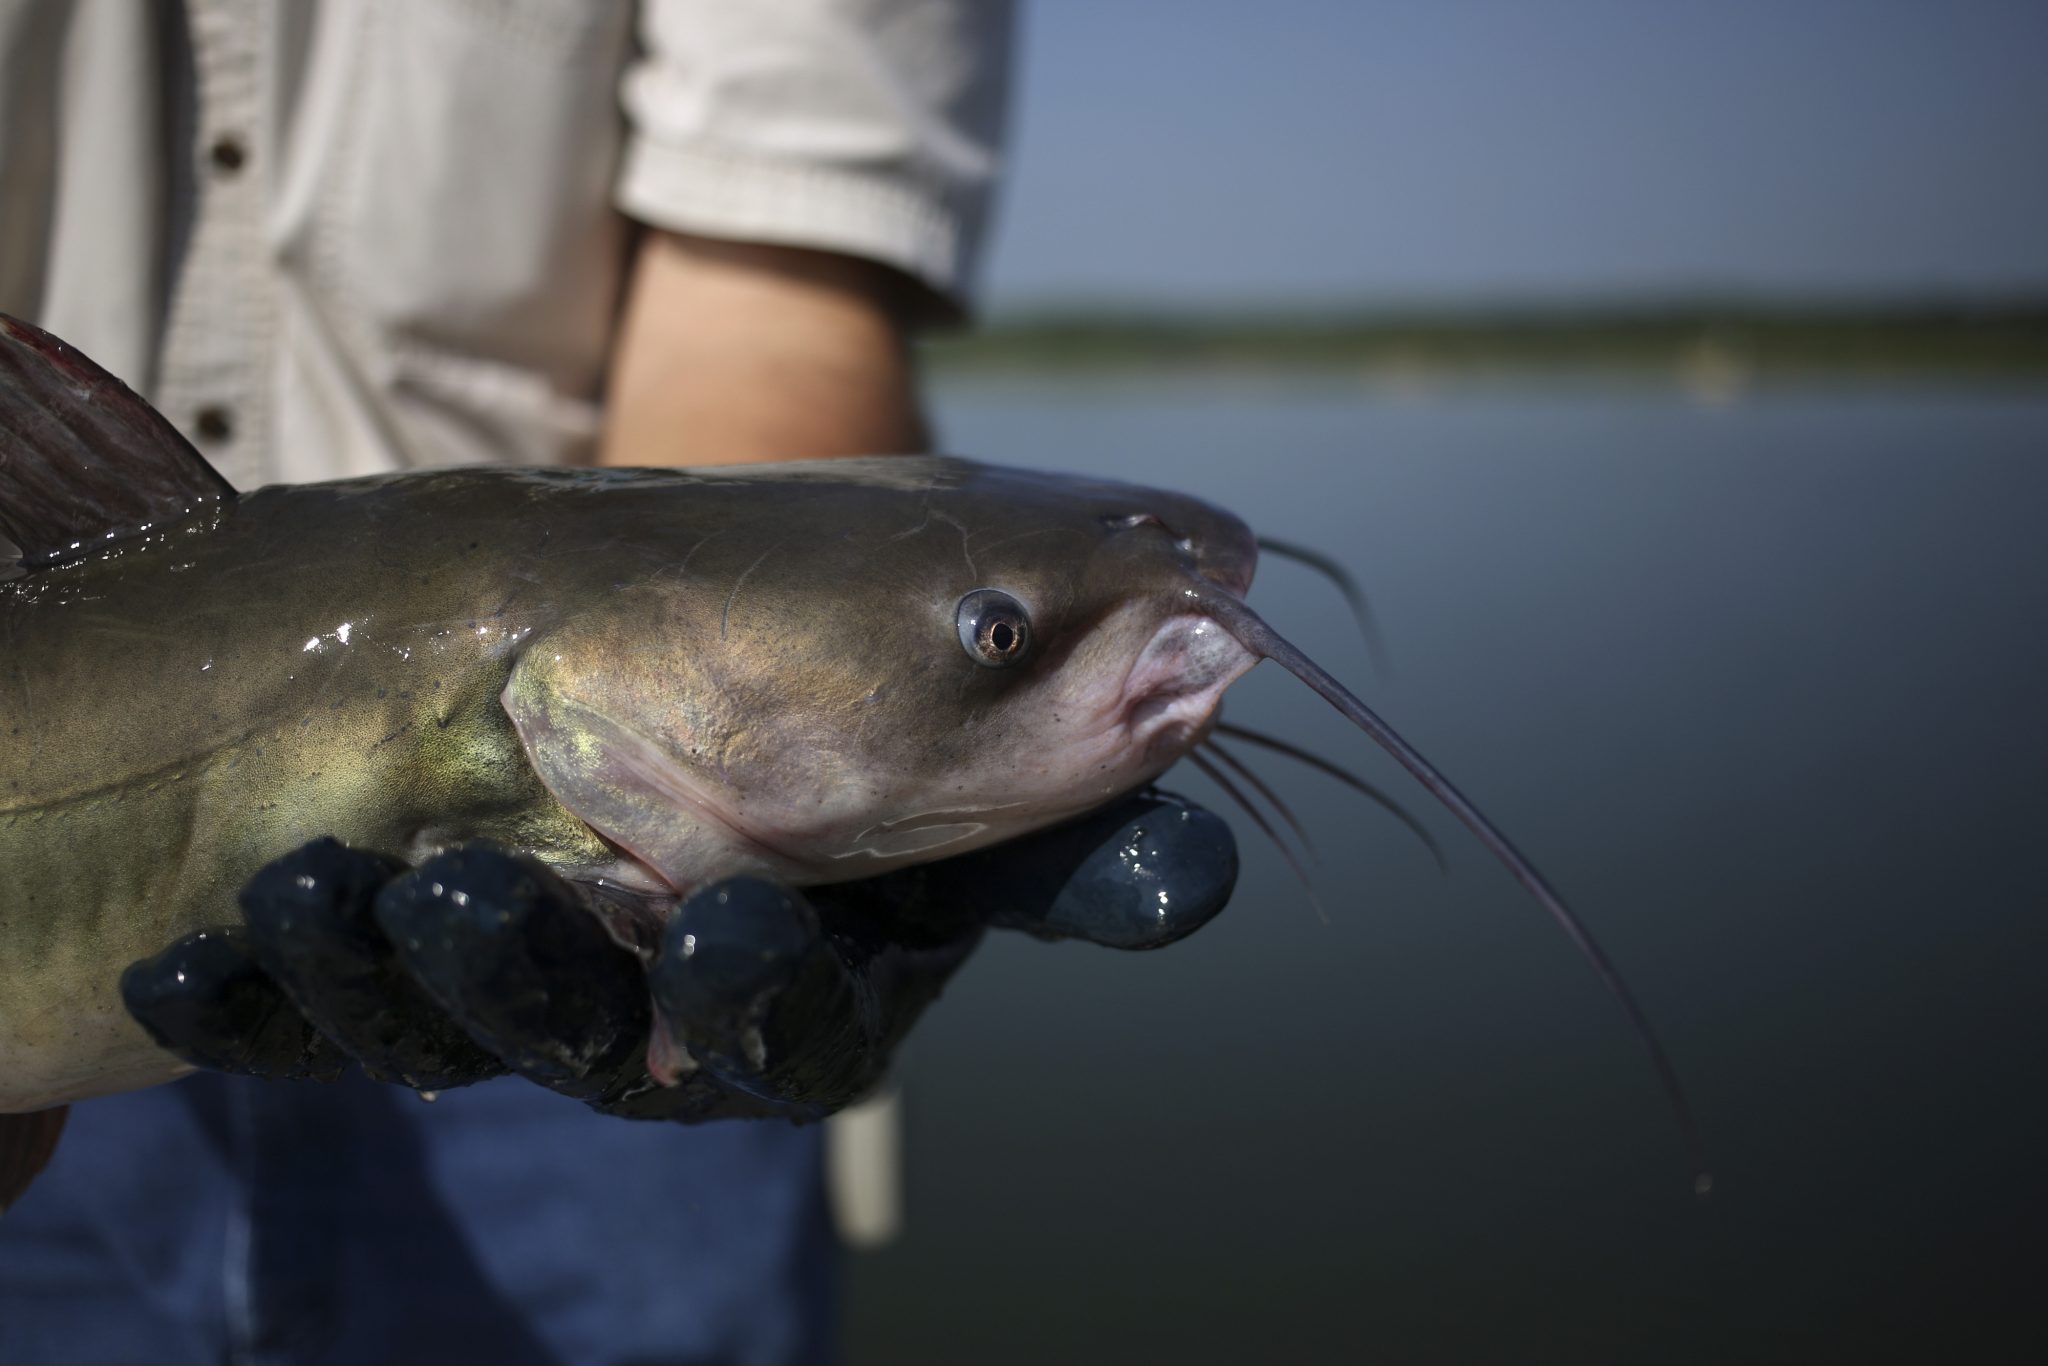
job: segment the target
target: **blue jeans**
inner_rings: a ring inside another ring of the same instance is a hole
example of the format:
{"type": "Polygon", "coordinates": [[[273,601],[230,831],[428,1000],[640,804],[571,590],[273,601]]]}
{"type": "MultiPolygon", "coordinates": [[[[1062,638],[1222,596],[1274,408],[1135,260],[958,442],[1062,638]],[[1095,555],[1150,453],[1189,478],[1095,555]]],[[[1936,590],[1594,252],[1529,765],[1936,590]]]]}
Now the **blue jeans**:
{"type": "Polygon", "coordinates": [[[609,1119],[518,1079],[447,1092],[430,1105],[401,1089],[355,1080],[329,1085],[197,1076],[177,1084],[77,1105],[52,1165],[0,1224],[0,1363],[11,1366],[429,1363],[491,1362],[495,1366],[601,1363],[814,1363],[836,1357],[838,1262],[822,1191],[818,1129],[757,1120],[690,1127],[609,1119]]]}

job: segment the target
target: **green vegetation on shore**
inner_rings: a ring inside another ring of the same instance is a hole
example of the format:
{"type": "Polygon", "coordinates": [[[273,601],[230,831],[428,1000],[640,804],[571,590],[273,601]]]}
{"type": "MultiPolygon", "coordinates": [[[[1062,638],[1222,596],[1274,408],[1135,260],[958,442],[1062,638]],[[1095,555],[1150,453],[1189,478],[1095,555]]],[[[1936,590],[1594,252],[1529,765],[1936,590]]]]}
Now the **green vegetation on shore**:
{"type": "Polygon", "coordinates": [[[940,373],[1041,373],[1079,377],[1137,371],[1354,372],[1369,381],[1425,383],[1466,373],[1534,371],[1640,372],[1644,377],[1669,376],[1710,393],[1755,381],[1837,375],[2048,381],[2048,298],[2004,302],[1827,304],[1706,303],[1634,306],[1319,312],[1193,316],[1060,312],[994,320],[976,332],[931,343],[925,355],[940,373]]]}

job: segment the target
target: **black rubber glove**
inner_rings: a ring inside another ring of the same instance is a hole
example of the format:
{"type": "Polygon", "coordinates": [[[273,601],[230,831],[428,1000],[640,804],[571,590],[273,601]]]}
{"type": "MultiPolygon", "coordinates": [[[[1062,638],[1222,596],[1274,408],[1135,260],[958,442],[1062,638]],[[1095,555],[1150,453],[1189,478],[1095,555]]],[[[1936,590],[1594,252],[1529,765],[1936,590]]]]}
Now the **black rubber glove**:
{"type": "Polygon", "coordinates": [[[244,925],[198,933],[127,969],[121,985],[129,1011],[165,1049],[200,1067],[267,1077],[333,1079],[353,1060],[373,1077],[433,1091],[512,1071],[613,1114],[688,1121],[740,1116],[820,1117],[858,1098],[880,1078],[894,1049],[990,925],[1123,948],[1155,948],[1193,932],[1223,908],[1237,877],[1236,845],[1221,819],[1176,797],[1147,791],[1072,823],[1000,847],[806,894],[754,878],[734,878],[702,888],[676,906],[650,958],[618,944],[582,893],[533,859],[479,843],[447,851],[416,868],[323,839],[265,866],[242,892],[244,925]]]}

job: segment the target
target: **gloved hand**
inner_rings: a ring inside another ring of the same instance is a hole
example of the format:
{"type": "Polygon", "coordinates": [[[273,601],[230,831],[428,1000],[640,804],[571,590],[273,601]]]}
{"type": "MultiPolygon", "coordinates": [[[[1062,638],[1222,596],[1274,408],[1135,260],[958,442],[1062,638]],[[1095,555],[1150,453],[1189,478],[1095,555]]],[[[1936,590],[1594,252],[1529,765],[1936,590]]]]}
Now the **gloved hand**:
{"type": "Polygon", "coordinates": [[[977,853],[805,893],[754,878],[733,878],[698,889],[675,908],[651,953],[621,947],[583,893],[533,859],[484,844],[462,845],[411,869],[389,858],[321,839],[265,866],[242,892],[244,924],[193,935],[128,968],[121,983],[128,1010],[163,1047],[196,1066],[259,1076],[333,1079],[353,1060],[373,1077],[431,1091],[513,1071],[611,1114],[690,1121],[741,1116],[821,1117],[860,1097],[881,1077],[896,1046],[990,925],[1123,948],[1157,948],[1196,930],[1222,909],[1235,883],[1238,856],[1227,826],[1211,812],[1148,790],[1067,825],[977,853]]]}

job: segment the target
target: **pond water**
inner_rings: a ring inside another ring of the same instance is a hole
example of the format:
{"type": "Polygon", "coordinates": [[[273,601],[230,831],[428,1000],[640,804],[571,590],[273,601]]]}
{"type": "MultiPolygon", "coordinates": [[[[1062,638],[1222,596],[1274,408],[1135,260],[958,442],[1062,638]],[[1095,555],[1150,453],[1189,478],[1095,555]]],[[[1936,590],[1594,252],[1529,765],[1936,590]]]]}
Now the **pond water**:
{"type": "MultiPolygon", "coordinates": [[[[1417,395],[1327,385],[1194,380],[1090,387],[979,380],[942,385],[939,410],[949,448],[1008,463],[1096,472],[1207,495],[1261,529],[1335,554],[1364,582],[1393,649],[1391,674],[1376,678],[1339,597],[1305,569],[1270,560],[1250,600],[1434,759],[1543,868],[1605,943],[1658,1027],[1698,1110],[1719,1183],[1703,1203],[1644,1056],[1591,971],[1490,857],[1364,738],[1271,663],[1233,688],[1228,714],[1354,766],[1406,802],[1446,846],[1448,878],[1398,824],[1328,780],[1275,758],[1257,764],[1310,827],[1327,924],[1241,816],[1245,873],[1230,911],[1190,942],[1147,956],[1003,938],[963,972],[905,1054],[908,1226],[902,1242],[854,1261],[850,1305],[855,1361],[1781,1361],[2028,1357],[2048,1343],[2039,1304],[2048,1191],[2048,839],[2048,393],[1878,387],[1761,391],[1715,406],[1650,389],[1509,387],[1417,395]]],[[[1167,783],[1225,811],[1223,797],[1184,764],[1167,783]]]]}

